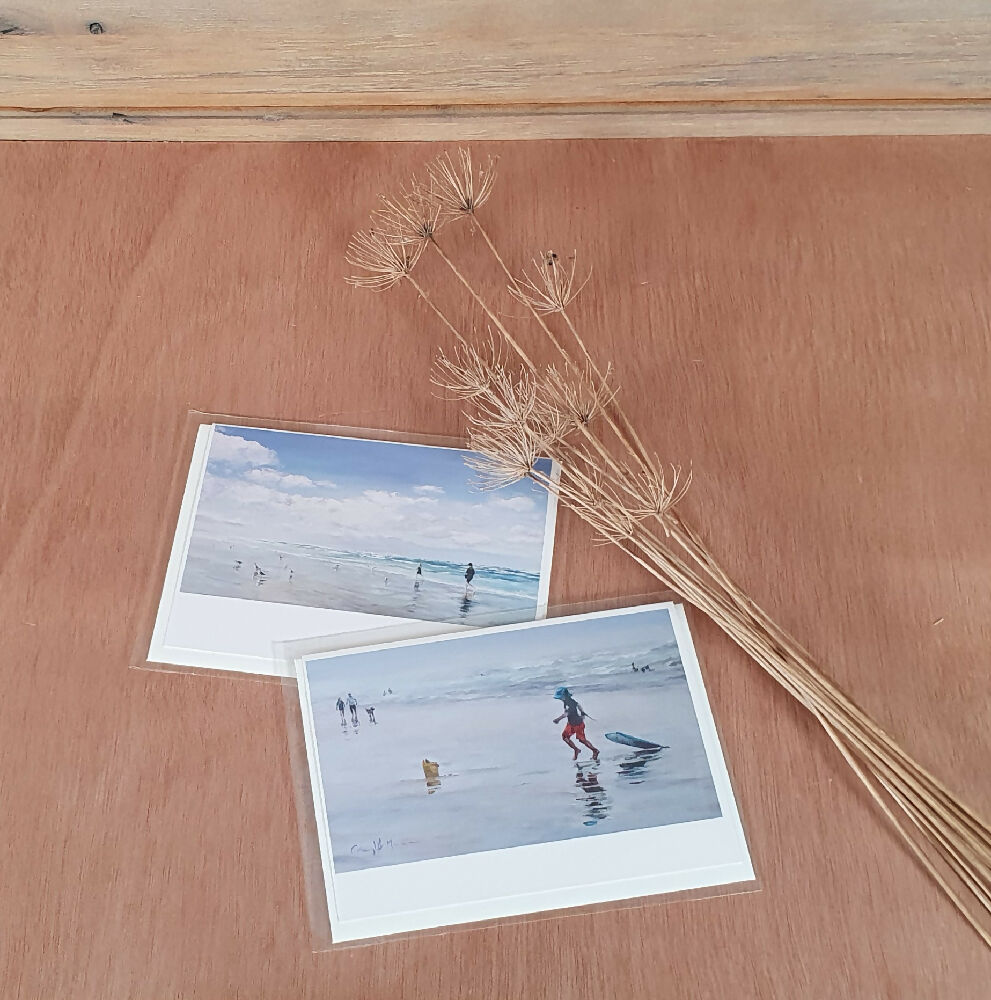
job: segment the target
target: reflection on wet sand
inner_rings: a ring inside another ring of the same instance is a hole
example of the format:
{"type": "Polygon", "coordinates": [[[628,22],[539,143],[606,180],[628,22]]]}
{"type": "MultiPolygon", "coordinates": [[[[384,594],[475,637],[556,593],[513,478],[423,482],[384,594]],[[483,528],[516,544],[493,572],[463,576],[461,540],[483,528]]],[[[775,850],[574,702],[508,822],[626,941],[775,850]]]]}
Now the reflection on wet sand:
{"type": "Polygon", "coordinates": [[[619,777],[631,784],[641,784],[648,776],[647,766],[653,761],[661,757],[664,748],[636,751],[623,760],[619,761],[619,777]]]}
{"type": "Polygon", "coordinates": [[[598,771],[585,769],[580,767],[576,775],[576,784],[579,790],[576,799],[582,804],[585,817],[583,821],[583,826],[592,826],[609,815],[609,800],[606,790],[599,782],[598,771]]]}
{"type": "MultiPolygon", "coordinates": [[[[593,826],[610,815],[610,798],[605,787],[600,782],[599,765],[578,765],[575,781],[577,788],[576,800],[582,805],[583,818],[582,822],[585,827],[593,826]]],[[[660,758],[665,747],[652,750],[635,751],[622,760],[617,761],[617,775],[620,780],[630,785],[642,784],[651,775],[647,768],[652,762],[660,758]]]]}

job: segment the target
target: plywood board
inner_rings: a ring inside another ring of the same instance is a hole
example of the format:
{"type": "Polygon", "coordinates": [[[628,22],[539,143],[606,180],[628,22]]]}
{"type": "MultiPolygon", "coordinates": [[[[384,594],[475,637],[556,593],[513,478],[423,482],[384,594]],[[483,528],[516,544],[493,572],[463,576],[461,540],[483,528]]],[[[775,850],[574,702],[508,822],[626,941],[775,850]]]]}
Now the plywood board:
{"type": "MultiPolygon", "coordinates": [[[[816,726],[705,619],[690,620],[763,891],[379,945],[347,953],[311,954],[282,693],[272,683],[129,670],[173,481],[189,409],[443,434],[460,432],[457,408],[434,394],[428,371],[443,334],[409,295],[376,295],[344,284],[343,247],[377,195],[437,150],[408,144],[185,145],[14,143],[0,146],[6,224],[0,230],[0,344],[0,610],[5,646],[0,746],[3,816],[0,844],[0,994],[13,997],[478,998],[603,996],[837,1000],[850,997],[986,999],[991,957],[894,837],[816,726]]],[[[987,764],[991,711],[989,563],[991,212],[988,139],[949,138],[515,143],[479,147],[500,156],[501,181],[487,208],[492,234],[514,263],[539,246],[575,247],[594,270],[577,313],[598,355],[615,360],[623,398],[651,449],[695,471],[686,509],[729,568],[884,726],[985,816],[991,813],[987,764]]],[[[569,602],[643,593],[652,584],[617,551],[592,545],[583,525],[561,518],[551,600],[569,602]]],[[[464,229],[450,247],[469,262],[476,248],[464,229]]],[[[454,303],[456,288],[435,271],[440,298],[454,303]]]]}

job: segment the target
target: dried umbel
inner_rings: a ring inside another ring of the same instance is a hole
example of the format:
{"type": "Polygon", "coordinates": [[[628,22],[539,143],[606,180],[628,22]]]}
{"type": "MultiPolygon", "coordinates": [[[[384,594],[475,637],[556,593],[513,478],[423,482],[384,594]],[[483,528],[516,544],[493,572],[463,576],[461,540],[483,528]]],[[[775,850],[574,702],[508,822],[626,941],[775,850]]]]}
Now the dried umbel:
{"type": "Polygon", "coordinates": [[[813,715],[913,854],[990,948],[991,938],[991,828],[918,763],[831,682],[809,653],[735,584],[679,509],[692,477],[660,464],[623,410],[610,366],[596,362],[569,310],[587,281],[577,284],[575,258],[563,263],[553,251],[543,251],[520,277],[515,277],[476,212],[492,194],[493,166],[479,169],[465,150],[456,157],[442,156],[427,169],[427,177],[383,202],[369,231],[355,236],[347,260],[363,273],[351,281],[378,291],[408,282],[457,343],[452,351],[440,355],[432,379],[465,407],[471,446],[477,454],[468,461],[486,488],[498,488],[526,477],[547,490],[588,525],[598,538],[610,543],[713,620],[749,656],[813,715]],[[486,254],[514,300],[525,305],[531,323],[524,332],[504,319],[507,313],[488,299],[437,239],[442,221],[468,216],[486,254]],[[490,342],[472,345],[412,274],[422,252],[433,252],[488,323],[490,342]],[[541,349],[551,349],[553,365],[534,362],[541,349]],[[547,457],[555,462],[553,473],[547,471],[547,457]],[[511,366],[497,343],[504,343],[511,366]]]}
{"type": "Polygon", "coordinates": [[[543,252],[532,260],[530,268],[524,270],[521,276],[507,288],[513,297],[531,307],[539,314],[545,315],[564,312],[589,281],[591,273],[576,287],[575,283],[577,262],[577,253],[570,255],[570,266],[561,260],[555,251],[549,250],[543,252]]]}
{"type": "Polygon", "coordinates": [[[380,207],[372,214],[380,230],[393,242],[421,247],[431,240],[442,225],[442,207],[420,183],[414,179],[409,186],[404,188],[394,197],[382,196],[380,207]]]}
{"type": "Polygon", "coordinates": [[[498,362],[494,363],[469,344],[465,343],[457,346],[450,355],[440,350],[432,379],[434,384],[446,390],[452,398],[465,402],[473,400],[491,391],[496,369],[502,367],[498,362]]]}
{"type": "Polygon", "coordinates": [[[571,426],[588,428],[596,417],[602,414],[615,395],[615,390],[609,385],[612,372],[611,364],[602,377],[588,369],[580,370],[571,365],[569,371],[563,371],[557,364],[546,367],[543,380],[545,397],[554,402],[571,426]]]}
{"type": "Polygon", "coordinates": [[[381,231],[369,230],[356,233],[351,239],[345,259],[358,273],[348,277],[347,281],[355,286],[381,290],[389,288],[397,284],[410,274],[424,248],[423,243],[413,244],[391,240],[381,231]]]}
{"type": "Polygon", "coordinates": [[[540,442],[534,438],[526,421],[520,420],[514,422],[492,426],[482,424],[472,427],[469,437],[470,447],[478,454],[467,458],[467,463],[478,475],[479,485],[484,489],[497,489],[517,482],[525,478],[536,478],[535,466],[542,456],[539,447],[540,442]]]}
{"type": "Polygon", "coordinates": [[[432,196],[443,212],[455,217],[473,215],[477,209],[483,205],[490,195],[495,179],[495,163],[490,157],[486,164],[476,166],[469,151],[461,148],[457,155],[457,163],[450,153],[445,153],[428,165],[429,189],[432,196]]]}

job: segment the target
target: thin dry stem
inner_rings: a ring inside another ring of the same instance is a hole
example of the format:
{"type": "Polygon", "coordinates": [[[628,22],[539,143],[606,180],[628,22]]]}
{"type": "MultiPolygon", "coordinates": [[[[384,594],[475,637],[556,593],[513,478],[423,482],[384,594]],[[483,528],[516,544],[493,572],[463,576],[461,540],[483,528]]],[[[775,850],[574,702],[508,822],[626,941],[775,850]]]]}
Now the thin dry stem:
{"type": "Polygon", "coordinates": [[[466,277],[435,239],[430,239],[430,244],[476,303],[481,307],[491,322],[508,344],[520,357],[529,369],[536,371],[536,367],[525,351],[505,326],[499,317],[480,296],[466,277]]]}
{"type": "MultiPolygon", "coordinates": [[[[567,351],[556,336],[547,323],[543,315],[534,308],[532,304],[521,298],[527,306],[541,331],[557,351],[567,366],[573,362],[567,351]]],[[[483,239],[494,258],[508,280],[510,288],[518,288],[516,280],[490,236],[487,230],[476,217],[474,226],[483,239]]]]}
{"type": "MultiPolygon", "coordinates": [[[[454,336],[459,345],[467,347],[467,342],[461,333],[447,316],[435,303],[432,298],[410,273],[406,273],[405,277],[416,291],[418,295],[454,336]]],[[[423,248],[421,243],[419,250],[423,248]]]]}

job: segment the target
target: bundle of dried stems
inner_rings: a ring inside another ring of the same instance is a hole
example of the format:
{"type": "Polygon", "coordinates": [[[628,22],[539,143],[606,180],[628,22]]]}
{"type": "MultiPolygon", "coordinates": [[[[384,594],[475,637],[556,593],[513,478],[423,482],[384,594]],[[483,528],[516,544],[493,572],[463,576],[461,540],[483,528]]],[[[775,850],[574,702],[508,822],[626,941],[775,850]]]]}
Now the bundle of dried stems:
{"type": "Polygon", "coordinates": [[[991,828],[918,763],[827,678],[808,652],[735,584],[676,507],[691,481],[674,467],[665,469],[649,451],[618,402],[611,366],[596,363],[568,308],[580,290],[574,258],[566,262],[550,251],[539,253],[521,275],[513,275],[477,214],[493,190],[494,164],[474,164],[468,151],[454,158],[446,154],[427,166],[425,176],[383,200],[372,216],[371,228],[355,235],[346,258],[357,271],[349,280],[355,285],[380,290],[408,283],[456,341],[452,351],[440,354],[433,380],[466,406],[474,467],[485,485],[496,487],[528,477],[550,492],[599,534],[713,620],[774,679],[812,713],[909,848],[979,935],[991,948],[991,828]],[[553,350],[554,364],[538,366],[496,310],[448,254],[438,236],[443,226],[468,219],[514,299],[526,309],[528,319],[553,350]],[[424,253],[436,254],[490,324],[487,340],[473,345],[421,285],[414,271],[424,253]],[[540,455],[554,459],[560,470],[556,479],[537,470],[540,455]]]}

